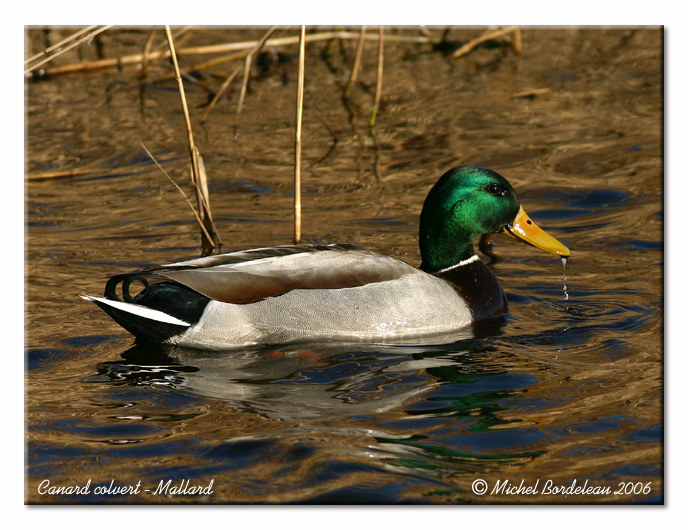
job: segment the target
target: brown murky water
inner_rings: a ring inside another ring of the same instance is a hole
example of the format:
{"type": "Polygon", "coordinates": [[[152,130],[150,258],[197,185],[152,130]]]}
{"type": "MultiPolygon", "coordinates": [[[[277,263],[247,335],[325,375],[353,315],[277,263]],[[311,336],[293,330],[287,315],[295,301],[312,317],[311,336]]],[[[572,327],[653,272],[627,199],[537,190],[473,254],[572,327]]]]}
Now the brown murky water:
{"type": "MultiPolygon", "coordinates": [[[[323,360],[290,352],[278,358],[262,349],[227,354],[159,349],[141,345],[78,294],[101,294],[107,277],[130,269],[199,256],[199,229],[183,199],[143,152],[141,140],[179,184],[188,182],[186,138],[176,85],[165,60],[152,63],[144,84],[137,68],[61,75],[27,83],[26,310],[26,502],[37,503],[663,503],[662,335],[663,317],[662,32],[658,29],[524,29],[521,71],[515,74],[512,48],[498,40],[457,61],[425,44],[386,43],[383,95],[373,142],[367,126],[375,88],[376,43],[367,43],[359,82],[348,109],[341,100],[357,41],[308,44],[303,145],[303,240],[352,242],[418,265],[417,222],[424,195],[441,174],[455,165],[480,163],[503,174],[513,185],[529,215],[574,252],[566,267],[567,300],[564,295],[561,262],[536,250],[495,235],[491,265],[508,295],[511,313],[502,327],[479,337],[456,337],[446,345],[386,346],[309,345],[323,360]],[[210,495],[152,495],[157,486],[168,481],[213,487],[210,495]],[[84,493],[49,494],[46,481],[53,487],[90,485],[84,493]],[[139,485],[140,490],[117,494],[107,487],[139,485]],[[69,171],[80,172],[64,178],[32,178],[69,171]],[[541,88],[535,97],[514,97],[541,88]]],[[[210,95],[242,61],[213,66],[185,84],[198,145],[208,170],[213,213],[226,250],[291,243],[296,47],[291,46],[265,69],[255,66],[237,132],[233,130],[240,76],[203,124],[199,121],[210,95]]],[[[141,53],[149,31],[114,29],[101,34],[104,57],[141,53]]],[[[193,30],[178,47],[259,39],[266,30],[193,30]]],[[[56,65],[96,59],[95,43],[60,57],[56,65]]],[[[29,31],[27,57],[45,47],[43,32],[29,31]]],[[[454,29],[448,38],[464,42],[482,31],[454,29]]],[[[182,55],[182,66],[209,58],[182,55]]],[[[294,29],[277,31],[277,37],[297,35],[294,29]]],[[[407,28],[387,34],[419,35],[407,28]]],[[[53,32],[53,43],[70,32],[53,32]]],[[[158,30],[153,48],[165,40],[158,30]]]]}

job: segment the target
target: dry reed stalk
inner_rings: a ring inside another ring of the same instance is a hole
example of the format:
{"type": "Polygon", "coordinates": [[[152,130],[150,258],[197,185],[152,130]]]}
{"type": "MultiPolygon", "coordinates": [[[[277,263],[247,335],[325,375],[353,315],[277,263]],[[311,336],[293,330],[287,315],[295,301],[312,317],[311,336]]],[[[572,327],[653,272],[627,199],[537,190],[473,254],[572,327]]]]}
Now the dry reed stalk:
{"type": "Polygon", "coordinates": [[[297,92],[296,115],[295,144],[294,190],[294,243],[299,245],[301,238],[301,145],[304,90],[305,68],[305,25],[302,25],[300,30],[298,71],[297,92]]]}
{"type": "MultiPolygon", "coordinates": [[[[112,68],[121,68],[125,66],[138,65],[145,59],[141,53],[128,56],[90,61],[55,67],[45,69],[45,75],[49,76],[96,70],[112,68]]],[[[151,52],[148,56],[148,60],[151,61],[163,57],[169,56],[169,50],[162,52],[151,52]]]]}
{"type": "Polygon", "coordinates": [[[25,75],[36,69],[46,63],[65,53],[75,47],[103,32],[113,26],[107,25],[96,29],[83,36],[64,48],[60,49],[53,54],[47,57],[44,57],[41,61],[26,68],[24,72],[25,75]]]}
{"type": "MultiPolygon", "coordinates": [[[[198,63],[185,67],[180,67],[180,71],[183,77],[201,87],[215,96],[217,93],[205,84],[200,82],[196,79],[189,75],[191,72],[204,70],[228,62],[246,57],[248,51],[242,51],[209,61],[198,63]]],[[[172,72],[168,74],[157,75],[154,79],[158,82],[176,78],[176,74],[172,72]]],[[[129,88],[137,83],[132,83],[126,87],[129,88]]]]}
{"type": "MultiPolygon", "coordinates": [[[[169,56],[169,48],[161,49],[167,44],[164,42],[160,43],[155,51],[151,51],[147,40],[142,54],[120,57],[109,59],[102,59],[91,61],[87,61],[65,66],[49,68],[45,70],[45,75],[52,75],[102,69],[111,68],[121,68],[128,65],[141,64],[145,65],[154,60],[169,56]]],[[[173,35],[174,40],[179,41],[180,37],[189,31],[190,27],[184,27],[173,35]]],[[[148,39],[152,39],[155,29],[151,29],[148,39]]],[[[82,29],[79,33],[78,34],[84,33],[82,29]]],[[[57,45],[48,49],[54,49],[57,45]]],[[[112,27],[108,25],[105,29],[112,27]]],[[[50,60],[57,56],[55,54],[50,60]]],[[[68,40],[75,37],[71,36],[68,40]]],[[[47,50],[41,53],[45,54],[47,50]]]]}
{"type": "Polygon", "coordinates": [[[378,55],[377,78],[374,104],[369,123],[369,127],[372,128],[375,126],[377,114],[379,109],[379,105],[381,98],[383,73],[384,53],[384,29],[381,25],[379,28],[378,55]]]}
{"type": "Polygon", "coordinates": [[[424,36],[428,38],[433,38],[433,37],[432,33],[424,26],[422,25],[418,27],[419,32],[424,36]]]}
{"type": "Polygon", "coordinates": [[[182,70],[186,72],[196,71],[200,71],[215,67],[216,66],[240,59],[244,59],[249,52],[251,51],[247,50],[241,50],[243,51],[234,52],[224,56],[210,60],[199,63],[194,64],[182,70]]]}
{"type": "MultiPolygon", "coordinates": [[[[487,32],[480,36],[468,42],[452,53],[451,58],[455,59],[468,53],[478,45],[489,40],[492,40],[506,34],[519,31],[518,27],[514,26],[509,26],[509,27],[487,32]]],[[[520,42],[520,32],[519,34],[519,44],[520,42]]]]}
{"type": "Polygon", "coordinates": [[[250,53],[246,56],[244,70],[244,74],[240,96],[235,117],[235,129],[238,127],[246,92],[252,64],[254,56],[259,54],[265,43],[272,33],[276,30],[277,26],[272,26],[261,39],[253,48],[250,53]]]}
{"type": "Polygon", "coordinates": [[[49,47],[35,55],[24,61],[24,65],[26,65],[33,61],[34,61],[41,57],[49,55],[52,51],[60,48],[72,40],[77,38],[84,34],[89,32],[98,27],[96,24],[92,26],[88,26],[72,34],[66,38],[54,45],[49,47]]]}
{"type": "MultiPolygon", "coordinates": [[[[173,33],[173,41],[178,44],[184,41],[188,37],[190,32],[195,26],[185,26],[173,33]]],[[[156,46],[156,51],[161,51],[165,52],[170,50],[164,41],[156,46]]],[[[176,49],[176,44],[175,49],[177,54],[180,55],[180,50],[176,49]]]]}
{"type": "Polygon", "coordinates": [[[154,157],[146,147],[141,140],[139,140],[143,148],[151,159],[162,172],[164,174],[183,196],[193,213],[200,227],[206,238],[210,240],[211,238],[207,231],[201,218],[192,203],[188,196],[182,189],[171,177],[157,161],[154,157]]]}
{"type": "Polygon", "coordinates": [[[169,26],[165,25],[165,30],[176,76],[186,127],[191,161],[192,175],[192,181],[196,190],[199,211],[199,215],[204,227],[202,233],[202,237],[204,253],[210,252],[216,246],[222,244],[214,224],[209,206],[209,198],[207,194],[207,185],[205,172],[201,173],[199,166],[199,153],[194,142],[193,133],[181,75],[169,26]],[[212,233],[212,237],[208,236],[212,233]]]}
{"type": "Polygon", "coordinates": [[[228,87],[231,82],[241,69],[241,67],[237,67],[225,80],[215,95],[212,100],[203,114],[201,118],[201,123],[205,123],[206,120],[209,114],[217,103],[228,87]]]}
{"type": "Polygon", "coordinates": [[[252,55],[250,52],[245,59],[244,70],[244,74],[236,112],[234,121],[235,135],[236,135],[239,122],[247,89],[248,81],[249,76],[252,62],[252,55]]]}
{"type": "Polygon", "coordinates": [[[512,47],[516,55],[516,66],[515,68],[516,72],[519,72],[521,68],[522,46],[522,42],[520,29],[516,28],[513,35],[512,43],[512,47]]]}
{"type": "MultiPolygon", "coordinates": [[[[143,59],[142,53],[114,58],[91,61],[51,68],[45,70],[45,75],[54,75],[110,68],[118,68],[140,64],[143,59]]],[[[256,41],[239,42],[176,49],[177,56],[223,53],[235,51],[248,50],[256,46],[256,41]]],[[[332,31],[307,35],[306,42],[314,42],[336,38],[341,39],[360,39],[360,32],[332,31]]],[[[441,39],[418,36],[396,35],[386,35],[387,42],[401,42],[423,44],[438,44],[441,39]]],[[[265,46],[275,47],[292,45],[298,43],[298,37],[284,37],[269,40],[264,43],[265,46]]],[[[168,56],[169,50],[151,51],[148,57],[149,61],[168,56]]],[[[367,34],[365,40],[377,40],[379,35],[367,34]]]]}
{"type": "Polygon", "coordinates": [[[347,99],[350,94],[357,79],[360,68],[366,32],[366,26],[361,26],[356,51],[354,62],[348,83],[343,96],[347,99]]]}
{"type": "MultiPolygon", "coordinates": [[[[146,69],[147,65],[153,62],[169,55],[169,44],[166,39],[161,42],[152,51],[152,42],[157,28],[152,28],[142,54],[142,71],[146,69]]],[[[187,26],[175,32],[172,35],[173,42],[177,43],[175,47],[188,36],[188,33],[193,26],[187,26]]],[[[165,79],[169,79],[174,78],[174,74],[161,76],[160,78],[165,79]]],[[[181,69],[182,72],[189,72],[190,68],[181,69]]]]}
{"type": "Polygon", "coordinates": [[[217,242],[217,244],[221,244],[213,223],[209,205],[209,192],[207,184],[207,176],[203,159],[197,147],[194,147],[194,154],[197,162],[199,173],[199,180],[197,185],[200,189],[199,201],[203,204],[203,211],[208,213],[214,234],[214,238],[217,242]]]}
{"type": "Polygon", "coordinates": [[[151,48],[153,40],[155,34],[155,30],[151,30],[146,40],[142,54],[142,60],[141,64],[142,66],[141,70],[140,77],[146,77],[148,69],[148,57],[151,52],[151,48]]]}
{"type": "MultiPolygon", "coordinates": [[[[239,42],[185,48],[178,50],[178,55],[206,54],[219,53],[249,49],[256,47],[258,41],[243,41],[239,42]]],[[[305,42],[309,43],[333,39],[340,39],[351,40],[360,38],[360,32],[338,31],[328,31],[320,33],[313,33],[305,37],[305,42]]],[[[438,44],[442,39],[422,36],[398,35],[388,35],[386,38],[388,42],[399,42],[425,44],[438,44]]],[[[264,42],[264,46],[273,47],[287,46],[299,43],[299,37],[281,37],[268,40],[264,42]]],[[[374,34],[367,34],[365,38],[368,40],[378,40],[378,35],[374,34]]]]}

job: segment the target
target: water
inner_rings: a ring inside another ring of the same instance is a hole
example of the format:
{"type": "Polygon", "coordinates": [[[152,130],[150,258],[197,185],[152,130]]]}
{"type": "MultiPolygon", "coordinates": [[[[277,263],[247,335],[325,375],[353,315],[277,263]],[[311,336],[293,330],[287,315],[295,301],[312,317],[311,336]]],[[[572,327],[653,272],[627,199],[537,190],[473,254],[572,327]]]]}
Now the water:
{"type": "MultiPolygon", "coordinates": [[[[140,85],[135,69],[56,77],[27,85],[27,172],[32,175],[80,170],[67,178],[29,179],[26,191],[26,501],[30,503],[271,503],[493,504],[514,503],[659,503],[664,497],[662,382],[663,292],[662,80],[661,33],[656,30],[523,30],[522,71],[515,75],[509,47],[483,47],[456,64],[426,46],[388,45],[385,50],[384,91],[376,129],[377,149],[367,129],[375,85],[376,45],[366,46],[359,84],[348,108],[340,100],[356,41],[334,46],[329,64],[320,57],[326,43],[308,46],[303,145],[303,240],[351,242],[419,265],[416,223],[425,194],[441,173],[458,164],[481,163],[503,174],[513,185],[529,216],[573,251],[561,273],[556,258],[498,235],[489,240],[490,265],[508,296],[510,314],[500,325],[417,344],[306,344],[248,349],[228,354],[143,346],[78,294],[101,294],[107,276],[141,267],[199,256],[199,231],[185,201],[143,152],[139,138],[180,185],[188,182],[186,137],[174,80],[140,85]],[[169,495],[171,487],[210,485],[212,494],[169,495]],[[511,98],[511,93],[550,88],[535,98],[511,98]],[[46,485],[75,489],[50,494],[46,485]],[[167,494],[152,494],[171,479],[167,494]],[[130,486],[128,495],[112,493],[130,486]]],[[[239,87],[236,81],[203,125],[197,122],[209,98],[202,85],[186,84],[196,139],[210,179],[211,207],[227,250],[291,243],[293,134],[296,61],[279,61],[266,71],[255,70],[235,139],[233,126],[239,87]]],[[[141,51],[148,32],[112,30],[103,35],[104,52],[109,57],[141,51]]],[[[192,32],[186,45],[259,39],[264,31],[217,30],[192,32]]],[[[236,66],[232,63],[212,68],[200,81],[215,88],[236,66]]],[[[66,63],[94,58],[94,48],[88,48],[59,60],[66,63]]],[[[44,46],[41,33],[28,34],[32,53],[44,46]]],[[[463,41],[480,31],[456,29],[450,36],[463,41]]],[[[155,63],[154,74],[167,73],[165,63],[155,63]]]]}

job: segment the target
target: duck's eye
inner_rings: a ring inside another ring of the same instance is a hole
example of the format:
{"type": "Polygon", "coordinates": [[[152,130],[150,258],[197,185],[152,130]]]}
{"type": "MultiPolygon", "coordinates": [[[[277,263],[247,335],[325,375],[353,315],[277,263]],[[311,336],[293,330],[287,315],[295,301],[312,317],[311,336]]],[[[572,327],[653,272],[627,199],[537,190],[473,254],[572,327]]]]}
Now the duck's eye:
{"type": "Polygon", "coordinates": [[[495,183],[490,183],[486,188],[487,191],[491,194],[497,196],[501,196],[505,194],[505,190],[499,185],[495,183]]]}

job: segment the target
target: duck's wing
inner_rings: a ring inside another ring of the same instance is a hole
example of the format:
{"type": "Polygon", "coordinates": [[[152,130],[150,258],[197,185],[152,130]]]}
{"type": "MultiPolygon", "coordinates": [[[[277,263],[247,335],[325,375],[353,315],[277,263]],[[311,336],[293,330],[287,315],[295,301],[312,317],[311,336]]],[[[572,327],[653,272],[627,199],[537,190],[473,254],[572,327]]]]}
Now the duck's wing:
{"type": "Polygon", "coordinates": [[[289,245],[216,255],[115,276],[110,279],[106,287],[106,298],[117,300],[116,288],[121,282],[124,301],[134,301],[129,292],[129,286],[139,281],[146,288],[154,284],[170,281],[184,286],[212,300],[237,304],[247,304],[283,294],[296,289],[342,289],[398,279],[407,274],[419,273],[417,269],[401,261],[360,249],[352,245],[289,245]]]}

